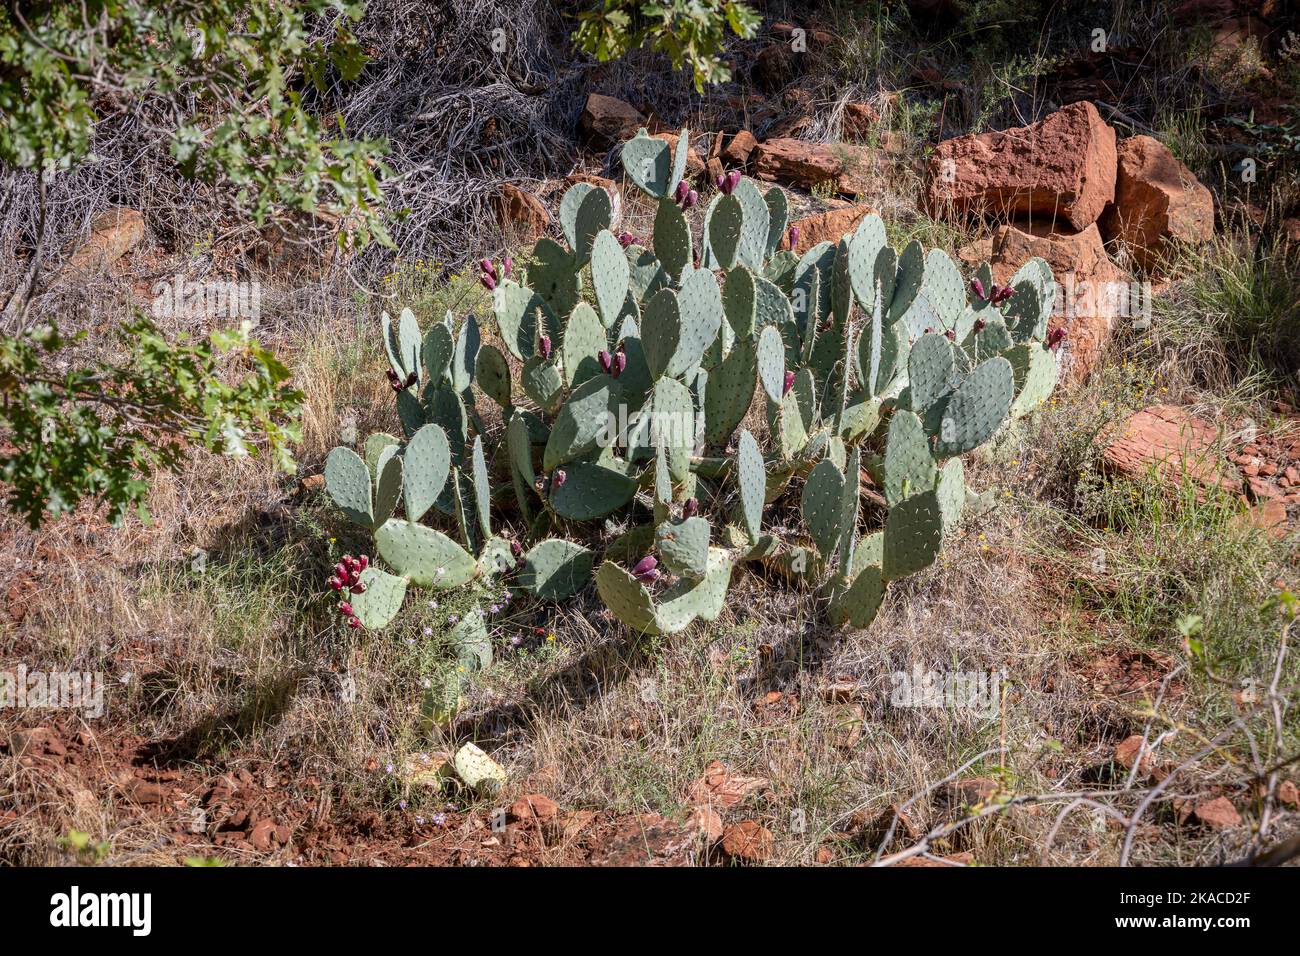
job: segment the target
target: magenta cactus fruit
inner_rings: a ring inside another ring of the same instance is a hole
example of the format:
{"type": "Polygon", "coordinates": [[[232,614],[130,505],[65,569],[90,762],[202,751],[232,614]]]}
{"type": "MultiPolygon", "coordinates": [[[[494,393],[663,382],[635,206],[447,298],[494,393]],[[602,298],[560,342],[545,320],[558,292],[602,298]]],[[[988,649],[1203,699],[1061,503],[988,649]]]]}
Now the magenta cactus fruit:
{"type": "Polygon", "coordinates": [[[717,189],[725,192],[726,182],[727,178],[725,174],[718,174],[715,178],[714,182],[717,189]]]}
{"type": "Polygon", "coordinates": [[[513,266],[512,257],[507,256],[503,259],[502,268],[502,278],[509,278],[513,266]]]}
{"type": "Polygon", "coordinates": [[[369,565],[369,560],[367,555],[361,555],[358,559],[358,566],[359,570],[363,571],[367,569],[369,565]]]}
{"type": "Polygon", "coordinates": [[[699,197],[697,190],[691,189],[682,204],[684,209],[689,209],[693,207],[698,203],[699,197]]]}
{"type": "Polygon", "coordinates": [[[354,612],[350,603],[346,601],[339,604],[339,612],[344,616],[352,616],[354,612]]]}
{"type": "Polygon", "coordinates": [[[496,277],[496,271],[492,262],[489,259],[485,258],[480,260],[479,267],[483,273],[496,277]]]}
{"type": "Polygon", "coordinates": [[[484,288],[490,291],[495,291],[496,285],[496,280],[489,274],[485,273],[480,276],[480,281],[484,288]]]}
{"type": "Polygon", "coordinates": [[[983,300],[987,298],[983,284],[977,276],[970,280],[969,286],[971,290],[979,299],[983,300]]]}
{"type": "Polygon", "coordinates": [[[675,192],[675,201],[679,204],[683,202],[689,193],[690,189],[689,185],[685,179],[678,181],[675,192]]]}
{"type": "Polygon", "coordinates": [[[331,576],[328,580],[328,584],[331,589],[335,591],[339,591],[342,589],[343,583],[339,577],[335,576],[331,576]]]}
{"type": "Polygon", "coordinates": [[[635,237],[629,232],[625,231],[619,235],[618,240],[621,246],[625,249],[635,243],[635,237]]]}
{"type": "Polygon", "coordinates": [[[358,629],[362,627],[360,620],[357,617],[353,616],[348,619],[348,626],[352,629],[358,629]]]}
{"type": "Polygon", "coordinates": [[[632,575],[637,579],[643,581],[652,581],[658,577],[659,573],[657,566],[657,559],[650,555],[646,555],[632,568],[632,575]]]}
{"type": "Polygon", "coordinates": [[[986,326],[985,320],[977,318],[973,325],[973,331],[977,334],[983,330],[986,326]]]}
{"type": "Polygon", "coordinates": [[[366,584],[355,582],[350,589],[353,594],[364,594],[366,591],[366,584]]]}
{"type": "Polygon", "coordinates": [[[788,393],[793,386],[796,377],[794,371],[786,371],[785,373],[783,387],[783,395],[788,393]]]}
{"type": "Polygon", "coordinates": [[[797,246],[801,232],[800,228],[797,226],[791,226],[788,233],[789,239],[789,245],[792,250],[797,246]]]}
{"type": "Polygon", "coordinates": [[[539,337],[539,351],[543,360],[549,360],[552,350],[551,338],[544,334],[539,337]]]}
{"type": "Polygon", "coordinates": [[[627,364],[627,357],[620,346],[619,351],[615,353],[612,359],[612,373],[615,378],[619,377],[626,368],[627,364]]]}
{"type": "Polygon", "coordinates": [[[691,497],[683,504],[683,516],[688,518],[697,515],[699,511],[699,502],[697,498],[691,497]]]}
{"type": "Polygon", "coordinates": [[[518,541],[511,541],[510,548],[513,556],[518,557],[522,556],[523,551],[522,547],[518,541]]]}
{"type": "Polygon", "coordinates": [[[567,479],[566,473],[562,470],[556,470],[552,475],[550,488],[552,493],[558,491],[563,485],[567,479]]]}
{"type": "Polygon", "coordinates": [[[1062,326],[1050,332],[1046,343],[1049,349],[1054,352],[1057,351],[1065,339],[1067,334],[1066,330],[1062,326]]]}
{"type": "Polygon", "coordinates": [[[613,359],[611,353],[606,350],[601,350],[598,354],[598,361],[603,372],[607,374],[611,372],[613,365],[613,359]]]}
{"type": "Polygon", "coordinates": [[[726,176],[724,192],[729,195],[734,192],[741,178],[741,173],[737,170],[733,170],[726,176]]]}

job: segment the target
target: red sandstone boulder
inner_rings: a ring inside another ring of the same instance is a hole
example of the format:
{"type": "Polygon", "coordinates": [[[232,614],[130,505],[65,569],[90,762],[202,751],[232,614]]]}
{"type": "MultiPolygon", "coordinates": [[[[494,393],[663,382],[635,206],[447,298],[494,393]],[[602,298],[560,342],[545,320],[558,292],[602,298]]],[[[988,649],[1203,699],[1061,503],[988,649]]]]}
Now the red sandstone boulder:
{"type": "Polygon", "coordinates": [[[1114,130],[1104,122],[1090,102],[1078,102],[1067,106],[1030,126],[952,139],[939,144],[930,162],[928,200],[935,211],[980,212],[1061,220],[1079,230],[1095,222],[1115,195],[1116,151],[1114,130]]]}
{"type": "Polygon", "coordinates": [[[790,138],[768,139],[758,145],[753,154],[755,177],[770,182],[781,182],[808,190],[829,185],[833,192],[854,196],[866,190],[869,172],[874,168],[875,162],[870,150],[864,147],[839,144],[831,145],[810,143],[790,138]]]}
{"type": "Polygon", "coordinates": [[[1121,142],[1118,151],[1118,168],[1114,204],[1100,223],[1107,239],[1121,238],[1129,247],[1138,263],[1149,269],[1156,265],[1170,240],[1193,243],[1204,242],[1212,237],[1214,220],[1213,200],[1209,191],[1162,143],[1148,136],[1135,136],[1121,142]]]}

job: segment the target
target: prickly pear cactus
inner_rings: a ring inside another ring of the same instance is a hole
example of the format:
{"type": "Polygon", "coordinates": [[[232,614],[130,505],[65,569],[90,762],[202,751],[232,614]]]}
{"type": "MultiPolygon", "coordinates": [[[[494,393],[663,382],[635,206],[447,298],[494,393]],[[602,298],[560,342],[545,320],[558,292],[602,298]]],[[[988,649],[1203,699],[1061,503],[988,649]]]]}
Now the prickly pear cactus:
{"type": "MultiPolygon", "coordinates": [[[[539,239],[522,274],[509,261],[480,263],[481,280],[492,296],[491,319],[441,317],[424,329],[410,309],[380,323],[397,413],[391,432],[372,435],[359,450],[335,448],[324,465],[327,492],[343,515],[372,535],[384,568],[369,568],[348,608],[353,627],[382,628],[397,617],[409,590],[457,588],[488,577],[529,601],[568,601],[594,594],[616,620],[636,632],[671,634],[720,615],[738,567],[751,562],[822,595],[831,623],[868,627],[894,581],[932,565],[969,496],[961,457],[991,440],[1009,419],[1033,413],[1057,385],[1056,351],[1043,341],[1056,290],[1047,263],[1033,259],[1001,287],[984,264],[967,283],[951,257],[913,242],[896,251],[879,216],[867,215],[851,234],[796,255],[779,250],[789,225],[786,195],[730,172],[711,184],[685,180],[689,133],[683,129],[675,147],[642,131],[620,151],[627,177],[657,206],[649,240],[616,233],[611,198],[603,189],[580,182],[564,196],[558,213],[563,240],[539,239]],[[860,507],[864,472],[883,490],[885,509],[860,507]],[[787,502],[781,522],[766,520],[768,510],[787,502]],[[799,527],[777,531],[794,514],[799,527]]],[[[490,660],[490,638],[480,616],[462,640],[464,661],[477,667],[490,660]]],[[[471,751],[456,758],[470,778],[495,780],[471,751]]]]}

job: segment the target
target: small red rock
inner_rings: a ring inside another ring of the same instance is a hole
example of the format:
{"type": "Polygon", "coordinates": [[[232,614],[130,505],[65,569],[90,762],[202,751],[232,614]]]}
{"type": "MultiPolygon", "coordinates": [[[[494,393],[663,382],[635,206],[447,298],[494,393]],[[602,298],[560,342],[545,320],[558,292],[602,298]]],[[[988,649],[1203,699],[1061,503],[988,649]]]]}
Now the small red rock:
{"type": "Polygon", "coordinates": [[[722,836],[722,850],[731,859],[748,863],[761,863],[771,858],[774,846],[774,839],[771,833],[754,820],[746,820],[727,827],[722,836]]]}

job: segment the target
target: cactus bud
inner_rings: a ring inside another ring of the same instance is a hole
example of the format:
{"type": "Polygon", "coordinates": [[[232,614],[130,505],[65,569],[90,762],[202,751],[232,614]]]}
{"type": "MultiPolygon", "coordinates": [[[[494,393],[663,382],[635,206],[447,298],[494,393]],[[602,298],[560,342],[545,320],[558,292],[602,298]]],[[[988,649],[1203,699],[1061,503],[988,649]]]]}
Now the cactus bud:
{"type": "Polygon", "coordinates": [[[675,192],[675,201],[680,204],[685,200],[690,190],[689,184],[683,179],[678,182],[675,192]]]}
{"type": "Polygon", "coordinates": [[[351,590],[353,594],[365,594],[367,585],[357,582],[352,585],[351,590]]]}
{"type": "Polygon", "coordinates": [[[344,616],[352,616],[354,612],[350,603],[346,601],[340,603],[339,608],[339,612],[344,616]]]}
{"type": "Polygon", "coordinates": [[[418,380],[418,373],[415,371],[411,371],[405,381],[404,387],[408,388],[416,384],[418,380]]]}
{"type": "Polygon", "coordinates": [[[726,187],[723,191],[728,195],[732,194],[736,188],[741,178],[741,174],[739,170],[733,170],[726,176],[726,187]]]}
{"type": "Polygon", "coordinates": [[[400,383],[400,378],[394,370],[390,368],[386,373],[389,382],[395,386],[400,383]]]}
{"type": "Polygon", "coordinates": [[[509,277],[513,266],[512,257],[506,256],[503,260],[502,277],[507,278],[509,277]]]}
{"type": "Polygon", "coordinates": [[[627,362],[627,355],[620,349],[612,358],[612,370],[614,378],[618,378],[626,368],[627,362]]]}
{"type": "Polygon", "coordinates": [[[683,517],[694,517],[699,512],[699,503],[697,498],[691,497],[683,504],[683,517]]]}
{"type": "Polygon", "coordinates": [[[369,560],[367,555],[361,555],[358,559],[358,566],[361,571],[363,571],[367,569],[369,565],[369,560]]]}
{"type": "Polygon", "coordinates": [[[691,189],[682,204],[684,209],[689,209],[693,207],[698,203],[699,197],[697,190],[691,189]]]}
{"type": "Polygon", "coordinates": [[[522,548],[518,541],[511,541],[510,546],[512,554],[517,558],[522,555],[522,548]]]}
{"type": "Polygon", "coordinates": [[[339,577],[335,576],[331,576],[328,580],[328,584],[331,589],[335,591],[338,591],[342,589],[343,583],[339,577]]]}
{"type": "Polygon", "coordinates": [[[983,284],[978,277],[974,277],[970,281],[969,285],[971,290],[977,298],[983,300],[987,298],[983,284]]]}
{"type": "Polygon", "coordinates": [[[798,226],[791,226],[789,230],[789,244],[792,251],[797,246],[801,231],[798,226]]]}
{"type": "Polygon", "coordinates": [[[725,192],[725,189],[727,178],[725,174],[718,174],[716,177],[714,182],[717,189],[725,192]]]}
{"type": "Polygon", "coordinates": [[[562,470],[557,470],[552,474],[550,489],[552,494],[557,491],[563,486],[567,478],[566,473],[562,470]]]}
{"type": "Polygon", "coordinates": [[[944,336],[951,341],[956,341],[955,331],[951,329],[944,331],[944,336]]]}
{"type": "Polygon", "coordinates": [[[786,371],[784,378],[783,391],[783,395],[788,393],[793,386],[796,377],[794,371],[786,371]]]}
{"type": "Polygon", "coordinates": [[[986,326],[985,320],[977,318],[973,325],[973,331],[977,334],[981,332],[986,326]]]}
{"type": "Polygon", "coordinates": [[[539,337],[539,352],[544,360],[549,360],[552,349],[550,337],[544,334],[539,337]]]}
{"type": "Polygon", "coordinates": [[[619,235],[618,240],[621,246],[625,249],[635,243],[635,237],[630,233],[626,231],[619,235]]]}
{"type": "Polygon", "coordinates": [[[1067,335],[1066,330],[1062,327],[1058,327],[1049,334],[1047,341],[1048,348],[1054,352],[1057,351],[1067,335]]]}
{"type": "Polygon", "coordinates": [[[652,555],[647,555],[638,562],[632,570],[632,575],[639,580],[644,581],[651,581],[658,577],[657,561],[652,555]]]}
{"type": "Polygon", "coordinates": [[[348,620],[348,626],[352,629],[357,629],[361,627],[361,623],[357,617],[353,616],[348,620]]]}
{"type": "Polygon", "coordinates": [[[335,565],[333,569],[335,575],[341,579],[345,579],[347,577],[349,569],[344,562],[341,561],[335,565]]]}
{"type": "Polygon", "coordinates": [[[494,291],[496,287],[496,283],[494,278],[489,274],[485,273],[480,277],[480,281],[484,288],[490,291],[494,291]]]}
{"type": "Polygon", "coordinates": [[[598,360],[601,368],[604,373],[609,374],[612,369],[612,358],[611,353],[606,350],[601,350],[598,354],[598,360]]]}

